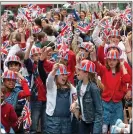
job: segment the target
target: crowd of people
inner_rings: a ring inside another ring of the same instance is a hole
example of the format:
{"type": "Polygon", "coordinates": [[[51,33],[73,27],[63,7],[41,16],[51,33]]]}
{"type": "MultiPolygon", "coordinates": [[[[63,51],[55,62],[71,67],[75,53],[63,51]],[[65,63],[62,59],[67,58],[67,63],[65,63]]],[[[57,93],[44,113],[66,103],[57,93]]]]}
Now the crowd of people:
{"type": "MultiPolygon", "coordinates": [[[[124,122],[124,114],[125,102],[131,103],[132,97],[132,62],[131,58],[132,50],[132,31],[131,8],[127,7],[124,11],[118,10],[106,10],[97,12],[85,11],[76,11],[74,7],[71,13],[67,13],[67,8],[52,10],[45,14],[32,16],[32,20],[28,18],[23,17],[22,13],[15,17],[14,20],[10,20],[3,15],[1,21],[1,39],[2,43],[1,48],[1,79],[2,83],[1,92],[1,133],[24,133],[37,134],[39,126],[42,134],[100,134],[131,133],[131,127],[132,121],[131,117],[129,118],[130,122],[124,122]]],[[[33,11],[36,4],[32,9],[27,6],[27,10],[33,11]]]]}

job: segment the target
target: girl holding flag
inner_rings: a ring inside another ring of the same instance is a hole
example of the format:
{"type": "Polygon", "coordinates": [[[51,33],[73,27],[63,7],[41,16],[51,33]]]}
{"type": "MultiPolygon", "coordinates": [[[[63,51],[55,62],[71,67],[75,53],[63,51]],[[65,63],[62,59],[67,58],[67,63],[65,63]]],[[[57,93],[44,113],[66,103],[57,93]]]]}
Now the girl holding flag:
{"type": "Polygon", "coordinates": [[[69,72],[67,72],[67,69],[65,65],[56,63],[58,64],[56,64],[54,65],[52,71],[49,73],[46,84],[47,88],[47,96],[46,113],[46,134],[71,134],[71,118],[70,105],[71,105],[73,100],[76,93],[76,89],[72,86],[72,84],[68,82],[68,76],[69,72]]]}

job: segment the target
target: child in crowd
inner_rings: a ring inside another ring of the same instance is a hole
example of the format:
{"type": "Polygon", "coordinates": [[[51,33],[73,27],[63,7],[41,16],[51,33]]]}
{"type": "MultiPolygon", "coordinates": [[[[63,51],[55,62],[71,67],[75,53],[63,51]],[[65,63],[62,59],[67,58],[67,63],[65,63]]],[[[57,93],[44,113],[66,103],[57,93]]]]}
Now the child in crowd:
{"type": "Polygon", "coordinates": [[[24,78],[20,73],[11,71],[9,70],[8,70],[4,72],[3,75],[3,84],[5,87],[5,101],[9,103],[10,103],[15,109],[18,101],[18,99],[20,99],[25,98],[31,95],[30,94],[30,93],[27,81],[24,78]],[[18,89],[20,88],[15,87],[16,81],[18,80],[20,82],[23,90],[18,89]]]}
{"type": "Polygon", "coordinates": [[[67,72],[67,69],[65,65],[56,63],[58,64],[56,64],[54,65],[52,71],[49,73],[46,84],[47,88],[47,96],[46,113],[46,134],[52,133],[57,134],[71,134],[71,117],[70,106],[72,103],[72,99],[74,99],[74,95],[76,94],[76,90],[68,81],[68,76],[69,72],[67,72]]]}
{"type": "MultiPolygon", "coordinates": [[[[76,61],[76,57],[73,51],[68,48],[68,45],[67,48],[62,48],[60,45],[59,51],[59,55],[58,55],[60,63],[61,63],[67,66],[68,71],[71,72],[68,76],[68,80],[74,85],[74,77],[75,69],[76,61]]],[[[44,68],[48,74],[51,70],[52,70],[53,66],[55,63],[56,62],[52,62],[48,60],[47,61],[47,57],[49,52],[46,51],[50,51],[46,49],[45,48],[44,54],[45,52],[44,62],[43,67],[44,65],[44,68]]],[[[64,46],[67,45],[66,43],[64,46]]],[[[62,45],[63,47],[63,44],[62,45]]]]}
{"type": "Polygon", "coordinates": [[[125,51],[125,47],[122,41],[121,40],[120,30],[118,29],[111,29],[111,25],[108,29],[103,30],[105,31],[100,30],[102,29],[101,25],[103,22],[108,20],[110,18],[107,16],[103,18],[96,27],[94,31],[93,32],[92,37],[95,44],[98,48],[97,53],[98,60],[99,60],[101,64],[105,65],[105,58],[104,60],[105,55],[105,51],[108,46],[108,45],[112,44],[116,44],[115,45],[120,47],[122,49],[122,53],[123,53],[121,56],[124,60],[125,61],[127,62],[127,56],[125,51]],[[103,34],[102,38],[99,37],[99,33],[102,31],[103,33],[103,34]]]}
{"type": "Polygon", "coordinates": [[[77,78],[80,80],[77,86],[77,90],[78,100],[74,102],[71,106],[71,111],[74,112],[77,105],[79,105],[81,117],[80,118],[79,130],[79,134],[89,134],[96,133],[100,134],[102,131],[102,114],[103,116],[102,102],[100,94],[100,89],[98,88],[98,84],[96,79],[95,65],[94,63],[88,60],[85,60],[81,61],[80,65],[77,66],[77,78]]]}
{"type": "MultiPolygon", "coordinates": [[[[38,124],[40,117],[41,119],[41,130],[43,133],[45,129],[44,124],[45,113],[46,105],[46,87],[44,83],[42,81],[39,74],[38,69],[38,62],[40,58],[41,54],[41,49],[38,47],[34,47],[32,48],[34,41],[31,37],[30,44],[30,45],[25,54],[24,63],[30,76],[31,80],[31,114],[32,124],[30,132],[33,134],[36,134],[37,132],[38,124]],[[30,54],[30,59],[29,57],[30,54]]],[[[46,79],[47,78],[45,74],[42,74],[44,79],[46,79]]]]}
{"type": "Polygon", "coordinates": [[[90,57],[89,54],[90,54],[92,46],[93,47],[95,46],[90,42],[82,42],[79,46],[79,51],[81,60],[82,59],[88,59],[89,61],[90,57]]]}
{"type": "MultiPolygon", "coordinates": [[[[5,63],[6,66],[8,70],[14,71],[15,72],[19,72],[19,74],[21,74],[23,78],[28,82],[28,87],[30,85],[30,81],[29,81],[28,77],[24,77],[24,74],[22,74],[20,72],[23,67],[21,66],[23,66],[21,61],[19,57],[15,55],[12,55],[11,57],[10,55],[5,63]]],[[[23,99],[20,100],[19,99],[16,107],[16,109],[17,115],[20,116],[21,114],[21,112],[25,103],[25,100],[23,99]]],[[[17,82],[16,81],[15,88],[20,88],[18,89],[22,90],[22,87],[21,83],[17,82]]]]}
{"type": "MultiPolygon", "coordinates": [[[[79,51],[77,55],[76,54],[76,59],[77,65],[80,64],[81,61],[85,59],[90,60],[90,53],[92,50],[94,46],[93,43],[89,42],[83,42],[81,43],[80,43],[79,47],[79,51]]],[[[75,75],[75,81],[76,85],[75,83],[76,86],[78,82],[78,80],[75,75]]]]}
{"type": "MultiPolygon", "coordinates": [[[[8,57],[5,63],[6,66],[8,70],[10,70],[14,72],[18,72],[26,81],[29,87],[30,87],[30,83],[29,76],[25,67],[24,66],[22,60],[23,62],[23,54],[24,56],[23,52],[20,51],[15,54],[17,55],[12,55],[8,57]]],[[[21,116],[21,114],[23,107],[25,103],[25,98],[23,99],[19,99],[16,106],[15,110],[17,114],[17,116],[21,116]]],[[[21,84],[22,83],[20,83],[17,81],[16,80],[15,88],[17,88],[21,90],[23,90],[23,88],[21,84]]]]}
{"type": "Polygon", "coordinates": [[[94,48],[92,55],[91,54],[91,58],[94,62],[96,66],[96,70],[98,74],[101,78],[101,80],[104,85],[105,89],[102,94],[102,100],[104,112],[103,113],[103,128],[102,132],[105,133],[107,133],[109,124],[111,128],[112,125],[115,125],[116,120],[119,119],[123,120],[123,113],[122,100],[124,96],[128,98],[130,93],[130,97],[131,96],[131,92],[129,88],[124,88],[130,83],[131,79],[131,78],[126,69],[123,63],[124,62],[120,62],[120,53],[122,52],[116,50],[110,50],[106,55],[106,66],[101,65],[97,60],[96,62],[96,53],[94,48]]]}
{"type": "Polygon", "coordinates": [[[1,129],[3,125],[3,129],[5,129],[5,133],[12,133],[10,132],[15,133],[10,129],[11,127],[16,131],[18,128],[18,123],[17,125],[18,118],[12,105],[4,101],[5,97],[3,93],[5,91],[1,91],[1,121],[2,125],[1,123],[1,129]]]}

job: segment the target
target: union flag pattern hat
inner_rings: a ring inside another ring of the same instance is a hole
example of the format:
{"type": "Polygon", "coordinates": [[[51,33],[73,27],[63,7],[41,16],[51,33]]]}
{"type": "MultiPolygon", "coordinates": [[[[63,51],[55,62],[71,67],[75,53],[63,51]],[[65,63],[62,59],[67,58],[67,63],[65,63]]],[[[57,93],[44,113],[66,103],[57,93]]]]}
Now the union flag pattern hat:
{"type": "Polygon", "coordinates": [[[82,60],[80,64],[77,68],[84,71],[92,73],[96,73],[95,71],[95,67],[96,68],[94,63],[92,61],[88,60],[82,60]]]}
{"type": "Polygon", "coordinates": [[[6,66],[8,66],[8,63],[11,62],[18,62],[22,67],[22,65],[21,61],[19,57],[15,55],[13,55],[9,57],[5,63],[6,66]]]}
{"type": "Polygon", "coordinates": [[[86,51],[90,51],[88,50],[94,45],[90,42],[82,42],[79,46],[79,48],[82,48],[86,50],[86,51]]]}
{"type": "Polygon", "coordinates": [[[57,71],[56,70],[56,75],[60,75],[65,74],[66,75],[70,73],[70,72],[67,71],[67,67],[65,65],[61,64],[59,64],[59,67],[57,71]]]}
{"type": "Polygon", "coordinates": [[[31,56],[35,54],[41,53],[41,49],[39,47],[35,47],[31,49],[31,53],[30,54],[31,56]]]}
{"type": "Polygon", "coordinates": [[[105,59],[120,59],[120,56],[118,51],[114,50],[112,50],[108,51],[108,53],[106,55],[105,59]]]}
{"type": "Polygon", "coordinates": [[[120,31],[115,29],[114,29],[110,31],[108,38],[111,37],[120,37],[121,39],[120,31]]]}
{"type": "Polygon", "coordinates": [[[3,79],[12,79],[16,80],[17,78],[17,74],[16,76],[15,72],[8,70],[4,72],[2,76],[3,79]]]}
{"type": "Polygon", "coordinates": [[[112,49],[116,48],[119,52],[119,56],[123,55],[122,54],[122,51],[119,46],[115,45],[116,44],[112,44],[108,46],[105,50],[105,56],[108,52],[110,48],[111,49],[112,47],[112,49]]]}

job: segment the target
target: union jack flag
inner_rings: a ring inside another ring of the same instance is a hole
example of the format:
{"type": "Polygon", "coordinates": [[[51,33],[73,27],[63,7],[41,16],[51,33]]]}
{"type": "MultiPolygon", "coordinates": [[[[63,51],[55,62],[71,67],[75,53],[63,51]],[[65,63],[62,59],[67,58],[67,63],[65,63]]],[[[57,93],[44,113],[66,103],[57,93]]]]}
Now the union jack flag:
{"type": "Polygon", "coordinates": [[[32,123],[31,117],[31,113],[30,102],[27,100],[23,108],[22,114],[23,120],[23,128],[25,129],[29,129],[32,123]]]}
{"type": "Polygon", "coordinates": [[[107,38],[108,37],[111,30],[112,29],[102,29],[101,34],[102,38],[107,38]]]}
{"type": "Polygon", "coordinates": [[[25,15],[27,19],[27,21],[30,21],[31,23],[32,17],[30,11],[27,11],[26,9],[25,15]]]}
{"type": "Polygon", "coordinates": [[[112,23],[111,19],[111,18],[104,21],[101,23],[101,27],[105,29],[111,28],[112,23]]]}
{"type": "Polygon", "coordinates": [[[68,52],[69,50],[68,46],[64,40],[63,38],[63,44],[61,46],[60,50],[58,50],[64,54],[68,52]]]}
{"type": "Polygon", "coordinates": [[[78,28],[81,32],[88,32],[91,28],[92,27],[92,23],[88,24],[86,27],[82,28],[84,27],[78,25],[77,29],[78,28]]]}
{"type": "Polygon", "coordinates": [[[68,28],[68,25],[66,25],[61,31],[60,35],[63,36],[68,28]]]}
{"type": "Polygon", "coordinates": [[[78,29],[82,32],[86,32],[86,29],[81,26],[78,25],[77,28],[78,29]]]}
{"type": "Polygon", "coordinates": [[[0,48],[1,58],[3,60],[5,60],[8,54],[8,50],[3,48],[0,48]]]}
{"type": "Polygon", "coordinates": [[[45,8],[43,8],[38,10],[38,15],[41,15],[43,12],[44,14],[45,8]]]}
{"type": "Polygon", "coordinates": [[[3,48],[8,48],[9,46],[9,41],[7,40],[3,42],[2,47],[3,48]]]}
{"type": "Polygon", "coordinates": [[[127,23],[131,23],[132,22],[131,15],[131,8],[129,8],[125,10],[123,14],[122,12],[119,17],[123,20],[123,22],[127,23]]]}
{"type": "Polygon", "coordinates": [[[62,43],[62,36],[60,35],[59,34],[56,38],[56,42],[57,46],[59,46],[57,45],[62,43]]]}

